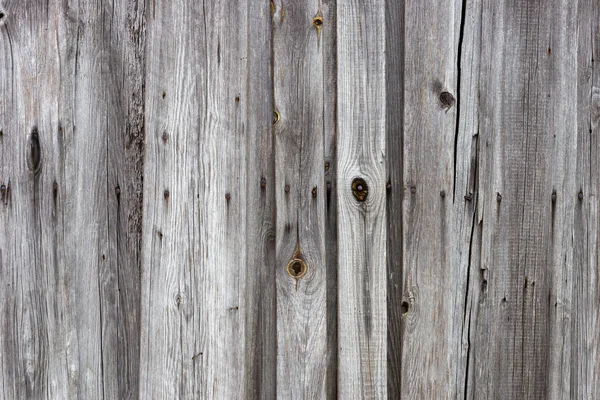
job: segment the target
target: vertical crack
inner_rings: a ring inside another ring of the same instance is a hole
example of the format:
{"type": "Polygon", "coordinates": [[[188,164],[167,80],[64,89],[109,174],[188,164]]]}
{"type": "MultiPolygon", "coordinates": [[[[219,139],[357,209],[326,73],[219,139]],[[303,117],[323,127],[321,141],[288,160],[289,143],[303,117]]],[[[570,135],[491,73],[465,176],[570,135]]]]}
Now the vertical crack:
{"type": "Polygon", "coordinates": [[[456,184],[458,140],[460,119],[461,91],[461,67],[462,49],[464,37],[464,32],[467,0],[463,0],[462,5],[458,47],[457,56],[457,75],[456,98],[456,108],[457,112],[456,117],[455,131],[454,146],[454,161],[453,202],[455,201],[456,195],[456,184]]]}
{"type": "MultiPolygon", "coordinates": [[[[468,297],[470,289],[469,287],[470,283],[470,274],[472,262],[473,236],[474,237],[476,217],[477,213],[473,210],[471,233],[470,237],[468,257],[467,276],[467,281],[465,293],[464,309],[463,320],[463,333],[467,317],[467,310],[469,310],[469,315],[467,329],[467,345],[466,362],[464,386],[464,399],[467,400],[468,390],[469,362],[471,345],[470,347],[471,310],[468,306],[468,297]]],[[[474,210],[478,209],[477,208],[477,200],[474,205],[474,210]]]]}

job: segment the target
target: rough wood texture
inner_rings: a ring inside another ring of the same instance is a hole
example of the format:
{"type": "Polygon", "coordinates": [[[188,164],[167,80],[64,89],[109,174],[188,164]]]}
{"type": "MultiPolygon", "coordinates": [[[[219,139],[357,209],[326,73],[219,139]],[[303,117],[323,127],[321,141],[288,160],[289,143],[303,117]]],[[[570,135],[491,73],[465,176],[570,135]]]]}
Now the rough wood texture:
{"type": "Polygon", "coordinates": [[[325,204],[323,112],[323,60],[322,37],[323,13],[317,1],[295,2],[275,1],[273,17],[273,53],[274,106],[278,117],[273,129],[275,150],[276,236],[277,322],[277,395],[281,398],[324,398],[327,366],[326,339],[326,271],[325,242],[325,204]]]}
{"type": "Polygon", "coordinates": [[[362,1],[350,0],[337,3],[338,49],[338,121],[339,134],[337,142],[338,222],[338,311],[339,315],[338,348],[339,356],[338,389],[340,398],[386,398],[387,387],[386,374],[386,347],[387,336],[386,313],[386,212],[385,205],[386,183],[385,81],[376,77],[385,77],[385,2],[376,0],[362,1]]]}
{"type": "Polygon", "coordinates": [[[273,136],[272,131],[273,115],[273,87],[271,67],[272,60],[271,53],[271,5],[269,0],[248,1],[248,20],[254,21],[252,33],[248,35],[248,70],[247,101],[246,204],[246,233],[247,265],[245,301],[246,305],[246,354],[245,363],[247,370],[244,383],[247,398],[271,399],[276,397],[277,337],[276,325],[275,268],[275,177],[273,136]]]}
{"type": "Polygon", "coordinates": [[[600,391],[600,84],[600,4],[597,0],[500,1],[287,0],[60,0],[0,0],[0,399],[220,399],[327,398],[594,399],[600,391]]]}
{"type": "Polygon", "coordinates": [[[2,155],[0,195],[2,199],[0,249],[1,308],[0,351],[0,397],[4,399],[45,398],[137,398],[139,378],[139,249],[141,233],[141,164],[144,129],[143,96],[144,6],[136,1],[91,3],[15,1],[0,5],[0,81],[2,95],[0,121],[2,155]]]}
{"type": "Polygon", "coordinates": [[[146,85],[146,147],[144,177],[144,199],[141,356],[140,365],[140,398],[212,398],[227,399],[244,398],[245,323],[246,305],[245,299],[246,267],[245,229],[246,179],[246,114],[247,12],[246,3],[241,1],[201,2],[157,2],[148,9],[147,25],[148,35],[146,85]]]}

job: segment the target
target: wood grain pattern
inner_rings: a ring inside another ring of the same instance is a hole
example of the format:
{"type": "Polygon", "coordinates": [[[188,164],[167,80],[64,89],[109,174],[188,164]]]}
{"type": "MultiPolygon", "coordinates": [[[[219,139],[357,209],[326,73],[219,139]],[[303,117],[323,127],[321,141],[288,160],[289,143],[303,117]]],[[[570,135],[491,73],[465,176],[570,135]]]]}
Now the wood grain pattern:
{"type": "Polygon", "coordinates": [[[381,1],[354,1],[350,0],[337,3],[338,105],[337,177],[338,189],[338,305],[338,350],[339,354],[338,389],[340,398],[386,398],[387,386],[386,376],[387,336],[386,311],[386,228],[385,198],[386,188],[386,124],[385,82],[377,77],[385,77],[385,3],[381,1]],[[351,185],[358,177],[364,181],[362,189],[351,185]],[[368,189],[368,193],[362,202],[355,194],[368,189]]]}
{"type": "Polygon", "coordinates": [[[144,7],[136,1],[92,4],[63,2],[27,2],[6,2],[1,8],[2,113],[0,119],[2,154],[2,235],[0,240],[2,299],[2,316],[0,369],[2,378],[0,397],[4,399],[41,398],[137,398],[139,343],[139,243],[141,224],[141,169],[144,120],[142,103],[143,95],[144,7]],[[111,23],[112,30],[105,30],[103,23],[111,23]],[[114,191],[120,185],[120,196],[114,191]]]}
{"type": "Polygon", "coordinates": [[[600,4],[597,0],[500,1],[268,0],[48,0],[0,0],[0,399],[213,399],[336,398],[593,399],[600,391],[600,192],[600,4]]]}
{"type": "Polygon", "coordinates": [[[466,183],[469,171],[458,170],[467,154],[455,153],[455,142],[468,132],[457,132],[456,125],[461,100],[458,88],[458,52],[462,4],[442,1],[413,3],[405,8],[404,89],[403,204],[402,271],[405,319],[402,341],[402,375],[401,398],[456,398],[457,392],[456,371],[460,368],[455,351],[463,315],[456,315],[465,296],[460,289],[466,282],[466,253],[461,260],[454,252],[468,252],[468,248],[460,247],[465,236],[463,219],[454,216],[471,214],[475,203],[466,183]],[[455,178],[455,156],[458,164],[455,178]]]}
{"type": "Polygon", "coordinates": [[[252,33],[248,32],[248,79],[246,105],[247,109],[246,190],[246,236],[247,265],[245,301],[246,305],[246,352],[245,395],[249,398],[276,399],[277,336],[275,267],[275,169],[272,125],[274,115],[273,111],[272,48],[271,5],[269,0],[248,1],[248,20],[254,21],[252,33]]]}
{"type": "Polygon", "coordinates": [[[144,197],[141,356],[140,398],[244,398],[245,323],[246,305],[244,300],[246,269],[245,227],[246,175],[246,120],[247,8],[245,2],[181,2],[158,2],[149,10],[146,82],[146,161],[144,176],[144,197]]]}
{"type": "Polygon", "coordinates": [[[479,259],[472,259],[469,292],[474,293],[471,308],[470,341],[468,398],[507,396],[511,398],[569,398],[560,381],[570,374],[566,359],[570,358],[570,349],[564,347],[571,335],[567,320],[578,315],[571,301],[573,273],[573,212],[577,197],[575,181],[577,134],[573,127],[577,127],[576,38],[566,33],[575,30],[577,11],[572,2],[558,1],[547,4],[507,1],[484,6],[482,10],[479,117],[479,199],[482,203],[478,216],[482,236],[479,259]]]}
{"type": "Polygon", "coordinates": [[[326,268],[325,245],[325,203],[323,111],[323,58],[322,37],[323,13],[318,1],[297,2],[275,1],[273,17],[273,59],[274,105],[279,117],[273,128],[275,152],[276,236],[277,322],[277,396],[281,398],[324,398],[327,364],[326,341],[326,268]],[[286,268],[293,259],[303,260],[306,270],[300,277],[293,277],[286,268]]]}

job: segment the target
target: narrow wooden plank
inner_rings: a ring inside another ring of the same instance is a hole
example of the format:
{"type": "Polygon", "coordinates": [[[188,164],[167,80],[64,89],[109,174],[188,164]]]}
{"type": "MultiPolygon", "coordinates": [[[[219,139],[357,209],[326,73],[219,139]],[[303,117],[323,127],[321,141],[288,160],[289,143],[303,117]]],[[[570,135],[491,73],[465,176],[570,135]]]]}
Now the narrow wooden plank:
{"type": "Polygon", "coordinates": [[[101,18],[105,27],[102,31],[106,48],[103,60],[103,84],[106,95],[107,111],[105,135],[107,142],[107,195],[98,206],[107,206],[108,218],[107,254],[101,256],[100,276],[107,281],[101,292],[101,303],[103,340],[102,347],[104,398],[139,399],[140,323],[142,212],[145,124],[144,108],[145,60],[145,29],[146,9],[144,0],[112,1],[103,3],[101,18]]]}
{"type": "MultiPolygon", "coordinates": [[[[551,355],[554,359],[551,382],[551,394],[556,398],[596,398],[600,392],[600,338],[598,334],[600,330],[600,290],[598,283],[600,276],[600,209],[600,68],[597,63],[600,52],[600,4],[596,1],[583,0],[578,2],[577,23],[577,51],[577,166],[575,191],[579,191],[574,209],[573,244],[573,271],[562,291],[557,293],[556,306],[556,326],[566,332],[570,332],[570,337],[565,335],[566,342],[554,347],[551,355]],[[571,294],[570,301],[564,302],[564,296],[571,294]],[[570,373],[559,374],[561,369],[570,373]]],[[[571,126],[569,133],[574,134],[571,126]]]]}
{"type": "Polygon", "coordinates": [[[326,284],[327,350],[326,399],[338,399],[337,377],[338,373],[338,253],[337,227],[338,221],[337,198],[337,58],[337,0],[323,0],[322,5],[323,22],[320,33],[321,46],[324,57],[323,62],[323,108],[325,191],[325,241],[326,263],[326,284]]]}
{"type": "Polygon", "coordinates": [[[386,158],[385,47],[385,2],[376,0],[362,1],[346,0],[337,3],[338,95],[338,158],[337,162],[338,202],[339,294],[338,298],[339,326],[338,344],[339,358],[338,387],[340,398],[386,398],[387,391],[386,368],[387,347],[386,300],[386,221],[385,204],[386,182],[386,158]]]}
{"type": "Polygon", "coordinates": [[[273,64],[274,98],[278,119],[273,128],[275,148],[276,238],[277,323],[277,396],[283,398],[324,398],[327,365],[326,342],[326,298],[325,205],[323,110],[323,55],[322,39],[323,13],[318,1],[286,2],[278,0],[273,2],[273,64]]]}
{"type": "Polygon", "coordinates": [[[479,119],[480,164],[478,178],[482,205],[477,217],[482,225],[480,259],[472,260],[470,280],[471,314],[477,318],[470,325],[469,375],[467,398],[570,398],[568,381],[574,379],[568,360],[579,355],[571,354],[571,318],[579,318],[572,302],[574,264],[573,253],[573,214],[578,193],[575,182],[577,138],[577,38],[571,33],[576,31],[577,4],[567,1],[556,0],[544,4],[520,1],[503,1],[482,5],[479,119]]]}
{"type": "Polygon", "coordinates": [[[398,1],[386,1],[386,19],[385,42],[386,66],[386,148],[389,155],[387,162],[387,181],[386,185],[387,203],[386,211],[387,215],[387,334],[387,396],[391,399],[399,399],[401,395],[401,386],[402,370],[401,366],[403,317],[404,313],[402,291],[402,271],[403,251],[402,242],[403,226],[402,222],[403,180],[403,141],[404,131],[403,127],[404,107],[403,101],[404,95],[404,2],[398,1]]]}
{"type": "Polygon", "coordinates": [[[455,344],[461,339],[460,332],[463,318],[461,306],[465,298],[466,270],[468,263],[468,248],[472,224],[472,215],[476,200],[470,166],[472,132],[466,126],[457,131],[456,121],[463,108],[458,73],[460,60],[462,4],[458,2],[435,1],[406,3],[405,12],[404,87],[403,212],[403,309],[405,316],[402,344],[402,375],[401,398],[457,398],[457,371],[463,366],[459,364],[455,344]],[[455,256],[464,251],[462,259],[455,256]]]}
{"type": "Polygon", "coordinates": [[[247,398],[276,399],[276,376],[277,356],[275,274],[275,188],[274,148],[272,131],[273,117],[273,101],[271,25],[271,7],[270,0],[250,0],[248,4],[248,18],[250,22],[248,33],[248,72],[247,101],[247,157],[246,170],[247,176],[246,191],[247,267],[245,300],[246,306],[246,323],[245,394],[247,398]]]}
{"type": "Polygon", "coordinates": [[[6,301],[2,307],[2,398],[136,398],[138,377],[139,241],[141,168],[143,135],[142,105],[143,33],[143,9],[135,2],[113,4],[107,1],[93,7],[87,4],[21,2],[2,9],[2,62],[5,67],[1,137],[3,150],[1,198],[4,232],[1,246],[2,284],[6,301]],[[118,179],[123,182],[122,204],[116,205],[113,172],[126,165],[139,168],[123,168],[118,179]],[[137,136],[136,140],[120,140],[126,131],[137,136]]]}
{"type": "Polygon", "coordinates": [[[246,154],[246,122],[247,1],[208,1],[153,2],[148,11],[147,25],[148,35],[146,81],[146,153],[144,175],[144,194],[141,361],[140,398],[212,398],[235,399],[244,397],[245,322],[246,304],[244,300],[246,271],[245,224],[246,154]]]}

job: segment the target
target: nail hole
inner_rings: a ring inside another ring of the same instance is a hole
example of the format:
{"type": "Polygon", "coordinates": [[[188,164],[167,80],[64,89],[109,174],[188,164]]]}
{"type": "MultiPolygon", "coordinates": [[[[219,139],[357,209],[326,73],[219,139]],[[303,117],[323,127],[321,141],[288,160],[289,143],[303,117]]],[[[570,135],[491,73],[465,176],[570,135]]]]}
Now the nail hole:
{"type": "Polygon", "coordinates": [[[163,91],[162,93],[162,97],[164,100],[166,96],[166,92],[163,91]]]}
{"type": "Polygon", "coordinates": [[[280,115],[278,111],[276,110],[274,110],[273,115],[273,125],[277,124],[278,123],[280,119],[280,115]]]}
{"type": "Polygon", "coordinates": [[[290,185],[288,184],[286,184],[284,188],[285,193],[289,193],[290,189],[290,185]]]}
{"type": "Polygon", "coordinates": [[[352,181],[352,185],[351,185],[353,193],[356,199],[361,202],[365,200],[368,195],[368,186],[365,180],[361,178],[356,178],[352,181]]]}
{"type": "Polygon", "coordinates": [[[329,171],[330,167],[330,163],[328,162],[326,162],[325,165],[325,171],[329,171]]]}
{"type": "Polygon", "coordinates": [[[552,193],[551,197],[552,203],[555,203],[557,198],[556,190],[555,189],[552,193]]]}
{"type": "Polygon", "coordinates": [[[579,201],[580,200],[582,200],[584,196],[582,191],[581,190],[578,194],[579,201]]]}
{"type": "Polygon", "coordinates": [[[401,305],[401,312],[402,314],[406,314],[408,312],[409,308],[409,303],[407,301],[403,301],[401,305]]]}
{"type": "Polygon", "coordinates": [[[440,196],[443,198],[446,196],[446,192],[443,190],[440,192],[440,196]]]}
{"type": "Polygon", "coordinates": [[[315,198],[317,197],[317,188],[315,187],[314,186],[312,190],[311,194],[312,192],[312,197],[315,198]]]}
{"type": "Polygon", "coordinates": [[[261,188],[265,188],[266,186],[266,179],[265,177],[261,177],[260,184],[261,188]]]}
{"type": "Polygon", "coordinates": [[[307,269],[306,265],[303,260],[295,258],[290,261],[287,266],[287,270],[288,274],[294,278],[298,279],[305,275],[307,269]]]}
{"type": "Polygon", "coordinates": [[[323,23],[323,18],[319,15],[313,18],[313,25],[318,28],[320,28],[321,27],[323,23]]]}
{"type": "Polygon", "coordinates": [[[497,201],[499,204],[502,200],[502,195],[499,193],[497,193],[497,201]]]}
{"type": "Polygon", "coordinates": [[[163,194],[165,200],[168,200],[170,196],[170,194],[169,190],[165,190],[163,194]]]}
{"type": "Polygon", "coordinates": [[[225,196],[225,198],[228,202],[231,198],[231,197],[230,193],[226,193],[225,196]]]}
{"type": "Polygon", "coordinates": [[[168,140],[168,133],[165,131],[163,131],[161,138],[164,144],[166,144],[168,140]]]}
{"type": "Polygon", "coordinates": [[[417,190],[416,187],[417,186],[412,186],[410,189],[411,193],[414,194],[415,194],[417,190]]]}

